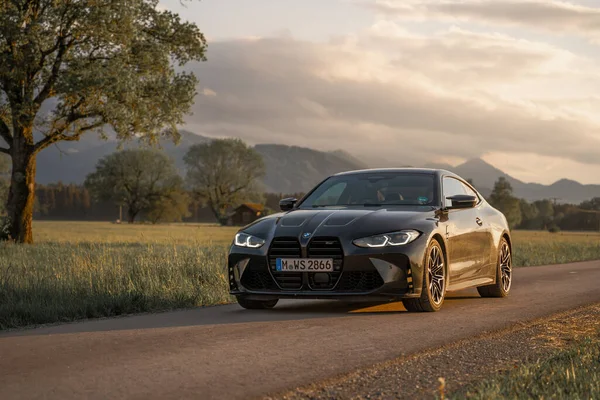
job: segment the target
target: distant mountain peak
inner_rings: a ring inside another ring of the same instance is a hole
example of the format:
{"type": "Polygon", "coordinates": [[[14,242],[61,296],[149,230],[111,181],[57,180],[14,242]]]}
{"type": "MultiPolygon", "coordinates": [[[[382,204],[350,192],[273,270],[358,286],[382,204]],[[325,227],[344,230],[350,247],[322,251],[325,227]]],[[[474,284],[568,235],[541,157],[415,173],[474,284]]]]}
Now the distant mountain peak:
{"type": "Polygon", "coordinates": [[[468,180],[469,179],[473,181],[475,187],[484,191],[489,191],[493,188],[496,181],[501,177],[505,178],[513,187],[515,189],[522,187],[524,183],[514,178],[480,158],[472,158],[455,167],[447,168],[451,171],[468,180]]]}
{"type": "Polygon", "coordinates": [[[480,158],[472,158],[459,165],[466,167],[472,167],[493,169],[501,172],[506,175],[506,174],[495,167],[491,164],[480,158]]]}
{"type": "Polygon", "coordinates": [[[551,185],[549,186],[557,187],[555,186],[560,186],[564,187],[569,186],[582,186],[582,184],[574,180],[564,178],[555,182],[551,185]]]}

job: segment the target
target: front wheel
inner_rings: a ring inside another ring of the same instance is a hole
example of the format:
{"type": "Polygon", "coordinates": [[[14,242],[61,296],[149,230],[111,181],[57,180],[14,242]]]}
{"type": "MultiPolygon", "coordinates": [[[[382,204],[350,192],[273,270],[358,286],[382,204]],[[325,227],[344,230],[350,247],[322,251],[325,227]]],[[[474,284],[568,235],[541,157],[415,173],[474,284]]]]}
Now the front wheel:
{"type": "Polygon", "coordinates": [[[248,299],[243,296],[236,296],[237,301],[240,306],[246,309],[270,309],[274,307],[278,303],[278,299],[270,300],[254,300],[248,299]]]}
{"type": "Polygon", "coordinates": [[[481,297],[506,297],[509,293],[512,283],[512,257],[509,245],[506,239],[502,238],[500,242],[496,273],[496,284],[479,287],[477,289],[481,297]]]}
{"type": "Polygon", "coordinates": [[[434,312],[441,309],[445,297],[446,289],[446,271],[444,254],[438,240],[433,240],[428,247],[425,256],[423,268],[423,284],[420,298],[415,298],[403,299],[403,304],[406,309],[411,312],[434,312]]]}

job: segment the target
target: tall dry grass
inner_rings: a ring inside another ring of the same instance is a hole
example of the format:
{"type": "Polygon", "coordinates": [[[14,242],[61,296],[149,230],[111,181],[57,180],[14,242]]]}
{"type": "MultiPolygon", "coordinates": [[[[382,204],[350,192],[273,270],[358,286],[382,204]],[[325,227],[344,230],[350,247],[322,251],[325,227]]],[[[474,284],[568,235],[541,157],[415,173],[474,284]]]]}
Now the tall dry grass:
{"type": "Polygon", "coordinates": [[[54,243],[48,242],[34,246],[0,245],[0,329],[29,325],[161,310],[208,305],[230,302],[225,271],[226,247],[222,245],[207,246],[201,243],[197,245],[122,243],[54,243]]]}

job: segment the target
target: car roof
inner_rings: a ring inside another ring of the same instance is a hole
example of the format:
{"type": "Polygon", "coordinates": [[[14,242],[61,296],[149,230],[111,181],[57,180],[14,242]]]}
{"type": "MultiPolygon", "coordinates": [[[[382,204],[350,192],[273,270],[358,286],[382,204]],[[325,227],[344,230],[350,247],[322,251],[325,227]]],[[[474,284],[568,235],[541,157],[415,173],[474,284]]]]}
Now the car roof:
{"type": "Polygon", "coordinates": [[[448,175],[460,178],[459,176],[449,171],[442,169],[422,168],[406,167],[401,168],[382,168],[366,169],[347,171],[338,173],[333,176],[353,175],[355,174],[380,173],[417,173],[421,174],[444,175],[448,175]]]}

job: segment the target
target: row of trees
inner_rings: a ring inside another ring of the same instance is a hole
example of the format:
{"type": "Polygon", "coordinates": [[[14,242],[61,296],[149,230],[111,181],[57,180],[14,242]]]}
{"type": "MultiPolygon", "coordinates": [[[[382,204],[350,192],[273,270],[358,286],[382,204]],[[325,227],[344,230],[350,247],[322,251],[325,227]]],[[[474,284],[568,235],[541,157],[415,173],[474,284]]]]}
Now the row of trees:
{"type": "Polygon", "coordinates": [[[511,228],[556,231],[561,230],[591,230],[600,231],[600,198],[594,198],[579,205],[567,204],[558,204],[547,199],[530,202],[514,196],[512,187],[506,179],[501,177],[495,184],[492,192],[488,198],[490,204],[503,212],[511,228]]]}
{"type": "MultiPolygon", "coordinates": [[[[60,183],[45,185],[40,184],[36,185],[36,201],[34,207],[34,218],[41,220],[74,220],[103,221],[127,218],[127,209],[112,201],[93,200],[90,191],[83,185],[71,184],[67,185],[60,183]]],[[[165,222],[216,222],[215,217],[208,207],[203,206],[201,202],[195,201],[192,193],[185,190],[184,194],[191,200],[187,209],[183,212],[168,213],[158,214],[158,210],[149,209],[147,213],[139,213],[135,220],[154,223],[165,222]],[[151,218],[159,214],[161,218],[151,218]]]]}
{"type": "MultiPolygon", "coordinates": [[[[120,217],[120,213],[124,210],[118,205],[111,201],[92,201],[90,191],[83,185],[71,184],[67,185],[60,183],[45,185],[37,184],[36,189],[36,202],[34,206],[34,218],[41,220],[77,220],[100,221],[114,220],[120,217]]],[[[152,220],[147,214],[143,213],[138,216],[137,220],[151,223],[164,222],[178,222],[181,215],[181,222],[218,222],[212,210],[200,201],[196,201],[193,193],[186,191],[185,193],[191,200],[186,214],[164,214],[161,220],[152,220]]],[[[292,193],[288,194],[278,193],[263,193],[259,202],[265,205],[265,215],[279,210],[279,199],[286,197],[302,197],[303,193],[292,193]]]]}
{"type": "Polygon", "coordinates": [[[223,224],[227,222],[228,212],[242,201],[258,201],[260,197],[259,180],[265,173],[262,157],[254,150],[238,139],[222,139],[192,146],[187,152],[184,158],[186,169],[185,181],[179,174],[172,159],[162,152],[150,149],[137,149],[120,151],[109,155],[100,160],[95,171],[87,176],[85,185],[94,202],[110,202],[126,208],[128,222],[133,223],[140,214],[153,222],[172,220],[179,221],[188,216],[192,199],[211,210],[216,220],[223,224]]]}
{"type": "MultiPolygon", "coordinates": [[[[127,221],[131,223],[141,218],[152,223],[211,219],[225,224],[232,208],[243,202],[265,203],[268,208],[277,209],[280,195],[262,193],[259,180],[266,173],[261,155],[238,139],[223,139],[193,146],[189,149],[184,158],[186,169],[185,179],[181,177],[172,159],[159,150],[149,148],[118,151],[99,160],[95,170],[87,176],[84,185],[64,185],[60,183],[49,185],[37,185],[33,212],[40,218],[73,219],[114,219],[117,209],[124,210],[127,221]],[[209,210],[212,216],[206,215],[209,210]]],[[[6,181],[0,178],[0,189],[7,188],[6,181]]],[[[6,190],[0,193],[1,199],[6,199],[6,190]]]]}

